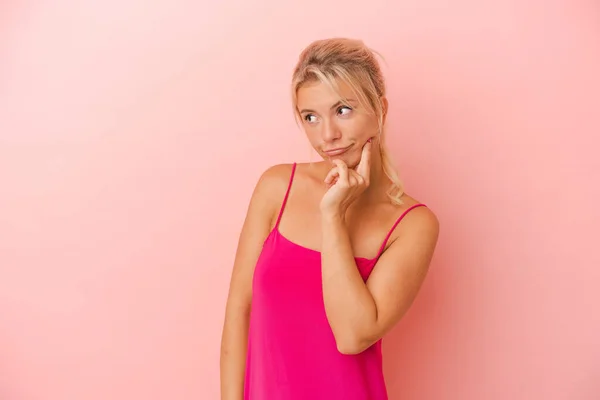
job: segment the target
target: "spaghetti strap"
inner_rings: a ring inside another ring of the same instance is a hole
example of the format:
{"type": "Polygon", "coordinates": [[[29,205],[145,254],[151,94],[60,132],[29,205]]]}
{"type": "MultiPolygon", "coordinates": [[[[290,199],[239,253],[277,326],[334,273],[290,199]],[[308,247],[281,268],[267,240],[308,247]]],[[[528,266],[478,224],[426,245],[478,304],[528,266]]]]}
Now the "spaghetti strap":
{"type": "Polygon", "coordinates": [[[379,258],[383,252],[388,241],[391,235],[397,226],[408,212],[415,208],[420,207],[420,206],[427,207],[425,204],[420,203],[412,206],[403,212],[393,225],[392,227],[385,238],[380,248],[376,258],[379,258]]]}
{"type": "Polygon", "coordinates": [[[284,209],[286,205],[289,195],[295,173],[296,167],[296,163],[293,163],[292,170],[286,193],[282,203],[280,211],[275,225],[275,229],[279,228],[278,227],[283,214],[284,209]]]}

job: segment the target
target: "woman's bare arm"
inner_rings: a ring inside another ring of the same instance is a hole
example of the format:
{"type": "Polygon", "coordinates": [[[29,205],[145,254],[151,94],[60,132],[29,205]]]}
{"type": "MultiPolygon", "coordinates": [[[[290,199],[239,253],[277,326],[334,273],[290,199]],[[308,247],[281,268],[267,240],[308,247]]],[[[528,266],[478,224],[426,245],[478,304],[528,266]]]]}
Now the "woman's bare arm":
{"type": "Polygon", "coordinates": [[[275,199],[281,186],[281,179],[285,170],[285,166],[274,166],[265,171],[259,180],[253,192],[239,239],[231,279],[226,308],[221,344],[220,368],[221,400],[241,400],[243,396],[245,367],[246,361],[249,319],[252,290],[251,284],[255,266],[261,251],[264,242],[269,233],[278,209],[275,199]]]}
{"type": "Polygon", "coordinates": [[[413,302],[426,276],[437,243],[439,232],[439,223],[437,217],[429,208],[421,207],[408,214],[396,229],[400,232],[397,239],[392,243],[377,262],[366,283],[361,278],[355,262],[347,230],[342,218],[323,218],[323,246],[322,253],[324,301],[327,315],[340,351],[346,354],[355,354],[360,353],[377,341],[401,319],[413,302]]]}

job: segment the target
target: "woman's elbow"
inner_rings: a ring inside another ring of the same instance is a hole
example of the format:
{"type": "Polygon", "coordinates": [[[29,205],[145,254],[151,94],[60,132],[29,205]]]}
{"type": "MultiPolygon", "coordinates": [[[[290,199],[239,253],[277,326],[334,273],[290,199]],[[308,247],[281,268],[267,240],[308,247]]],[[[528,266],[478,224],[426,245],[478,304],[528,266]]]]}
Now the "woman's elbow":
{"type": "Polygon", "coordinates": [[[367,349],[372,343],[366,340],[362,340],[355,336],[350,336],[343,338],[336,338],[336,344],[338,352],[345,355],[356,355],[361,353],[367,349]]]}

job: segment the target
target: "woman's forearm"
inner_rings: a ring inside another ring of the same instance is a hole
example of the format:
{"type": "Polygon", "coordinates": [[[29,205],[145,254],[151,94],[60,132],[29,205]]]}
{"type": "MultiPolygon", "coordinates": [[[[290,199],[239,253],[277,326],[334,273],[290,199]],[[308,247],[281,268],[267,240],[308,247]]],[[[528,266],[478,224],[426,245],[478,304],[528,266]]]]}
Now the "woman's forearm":
{"type": "Polygon", "coordinates": [[[220,364],[221,396],[221,400],[243,400],[247,348],[249,319],[249,313],[244,311],[240,311],[226,321],[224,326],[221,345],[220,364]]]}
{"type": "Polygon", "coordinates": [[[326,313],[340,351],[344,353],[354,353],[362,351],[363,343],[369,340],[363,336],[367,333],[366,327],[371,326],[377,321],[377,309],[374,300],[360,274],[356,264],[344,218],[338,215],[323,215],[322,222],[322,268],[323,294],[326,313]]]}

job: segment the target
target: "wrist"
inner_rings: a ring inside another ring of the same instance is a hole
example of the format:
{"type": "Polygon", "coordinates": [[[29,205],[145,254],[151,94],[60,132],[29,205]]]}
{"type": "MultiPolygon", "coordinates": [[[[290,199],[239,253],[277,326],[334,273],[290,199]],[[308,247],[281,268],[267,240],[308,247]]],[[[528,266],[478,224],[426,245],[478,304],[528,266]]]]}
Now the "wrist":
{"type": "Polygon", "coordinates": [[[345,224],[345,214],[338,210],[323,210],[321,214],[322,215],[321,219],[324,224],[345,224]]]}

